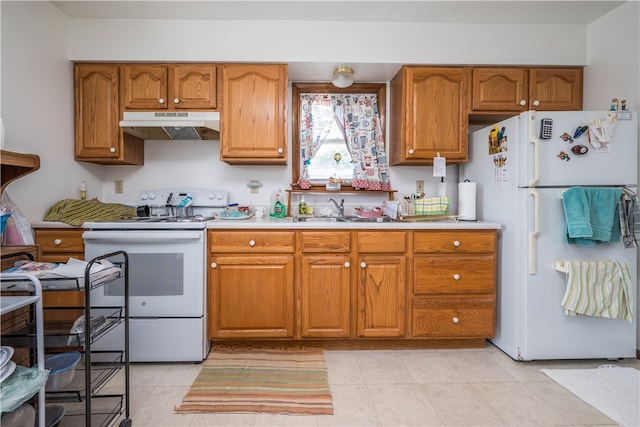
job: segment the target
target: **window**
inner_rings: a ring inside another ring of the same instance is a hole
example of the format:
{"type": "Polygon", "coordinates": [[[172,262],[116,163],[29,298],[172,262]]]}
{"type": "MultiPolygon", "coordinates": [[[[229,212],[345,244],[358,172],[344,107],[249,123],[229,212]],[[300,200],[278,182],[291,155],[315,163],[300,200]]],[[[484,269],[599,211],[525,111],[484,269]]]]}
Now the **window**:
{"type": "MultiPolygon", "coordinates": [[[[301,107],[300,98],[301,94],[377,94],[378,111],[384,132],[386,101],[386,84],[355,83],[348,88],[340,89],[335,87],[329,83],[292,83],[292,109],[293,113],[292,138],[293,151],[292,160],[292,188],[296,187],[304,166],[301,157],[300,128],[301,107]]],[[[344,134],[334,120],[327,120],[331,127],[323,130],[328,134],[313,157],[308,169],[312,187],[317,189],[324,188],[329,178],[334,176],[349,181],[353,176],[353,165],[350,152],[345,141],[344,134]]],[[[333,115],[330,105],[325,113],[333,115]]]]}

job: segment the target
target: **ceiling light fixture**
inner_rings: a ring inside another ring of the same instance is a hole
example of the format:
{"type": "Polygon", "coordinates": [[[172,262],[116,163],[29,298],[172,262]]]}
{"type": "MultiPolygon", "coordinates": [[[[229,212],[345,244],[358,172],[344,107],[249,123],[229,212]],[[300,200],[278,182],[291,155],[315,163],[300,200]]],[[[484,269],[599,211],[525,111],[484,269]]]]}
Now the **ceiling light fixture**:
{"type": "Polygon", "coordinates": [[[333,72],[332,84],[336,87],[341,88],[346,88],[352,85],[354,81],[353,69],[351,67],[343,66],[338,66],[333,72]]]}

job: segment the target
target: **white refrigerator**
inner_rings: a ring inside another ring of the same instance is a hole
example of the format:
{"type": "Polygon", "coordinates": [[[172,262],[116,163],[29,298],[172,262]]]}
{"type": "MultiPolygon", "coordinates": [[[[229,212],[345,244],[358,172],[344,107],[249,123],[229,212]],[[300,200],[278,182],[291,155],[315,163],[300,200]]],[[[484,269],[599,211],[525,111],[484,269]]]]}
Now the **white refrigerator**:
{"type": "Polygon", "coordinates": [[[562,193],[572,186],[626,187],[637,193],[638,132],[637,111],[599,111],[543,112],[529,111],[471,133],[469,141],[470,161],[460,166],[460,181],[468,180],[476,183],[476,214],[478,220],[498,222],[503,225],[499,235],[496,335],[492,342],[515,360],[579,359],[590,358],[623,358],[636,356],[637,294],[637,272],[636,248],[626,249],[622,242],[597,244],[594,248],[564,243],[566,222],[562,202],[562,193]],[[556,269],[556,260],[610,259],[631,264],[634,321],[588,316],[567,316],[561,303],[566,289],[566,274],[556,269]],[[542,131],[543,119],[552,125],[542,131]],[[613,112],[616,120],[608,120],[613,112]],[[594,128],[591,133],[585,126],[594,128]]]}

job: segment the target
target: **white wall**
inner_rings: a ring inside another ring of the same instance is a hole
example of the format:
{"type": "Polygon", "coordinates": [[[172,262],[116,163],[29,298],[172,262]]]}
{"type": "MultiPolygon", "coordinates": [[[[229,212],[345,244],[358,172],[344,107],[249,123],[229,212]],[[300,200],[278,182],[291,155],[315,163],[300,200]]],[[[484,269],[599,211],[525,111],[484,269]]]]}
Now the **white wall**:
{"type": "Polygon", "coordinates": [[[2,9],[1,92],[2,116],[6,132],[5,150],[39,154],[41,161],[41,169],[7,186],[7,192],[23,214],[31,221],[42,220],[47,208],[56,201],[65,198],[78,197],[78,187],[82,179],[87,180],[90,190],[90,196],[101,196],[102,169],[98,166],[81,164],[74,161],[73,108],[73,86],[72,65],[68,60],[68,19],[47,2],[4,2],[0,3],[2,9]]]}

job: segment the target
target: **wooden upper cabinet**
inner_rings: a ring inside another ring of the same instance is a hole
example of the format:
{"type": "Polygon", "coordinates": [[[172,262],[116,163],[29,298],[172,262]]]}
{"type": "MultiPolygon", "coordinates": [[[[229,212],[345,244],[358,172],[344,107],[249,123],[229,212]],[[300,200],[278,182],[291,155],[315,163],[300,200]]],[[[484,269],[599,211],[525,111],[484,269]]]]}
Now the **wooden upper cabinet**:
{"type": "Polygon", "coordinates": [[[471,106],[472,110],[489,111],[507,111],[511,110],[524,111],[528,110],[528,71],[523,68],[474,68],[472,71],[472,89],[471,106]]]}
{"type": "Polygon", "coordinates": [[[286,108],[287,102],[287,66],[276,64],[230,64],[222,66],[221,79],[222,102],[221,109],[221,160],[231,164],[286,164],[287,158],[286,108]]]}
{"type": "Polygon", "coordinates": [[[391,165],[433,165],[433,159],[438,153],[450,163],[466,162],[468,157],[468,113],[469,69],[464,67],[438,67],[404,66],[391,82],[391,138],[389,142],[390,160],[391,165]]]}
{"type": "Polygon", "coordinates": [[[529,110],[537,110],[544,111],[581,110],[583,101],[583,69],[579,67],[560,68],[488,67],[474,67],[472,71],[471,100],[471,113],[517,113],[529,110]]]}
{"type": "Polygon", "coordinates": [[[200,109],[210,110],[215,109],[217,104],[216,87],[216,66],[212,64],[133,64],[122,66],[123,94],[123,109],[163,110],[200,109]]]}
{"type": "Polygon", "coordinates": [[[582,110],[583,106],[583,68],[534,68],[529,70],[529,98],[534,109],[549,111],[561,111],[565,110],[574,111],[582,110]]]}
{"type": "Polygon", "coordinates": [[[144,145],[141,139],[123,133],[119,126],[120,116],[119,75],[119,64],[79,64],[74,65],[75,153],[76,160],[102,164],[119,164],[140,165],[144,164],[144,145]]]}

